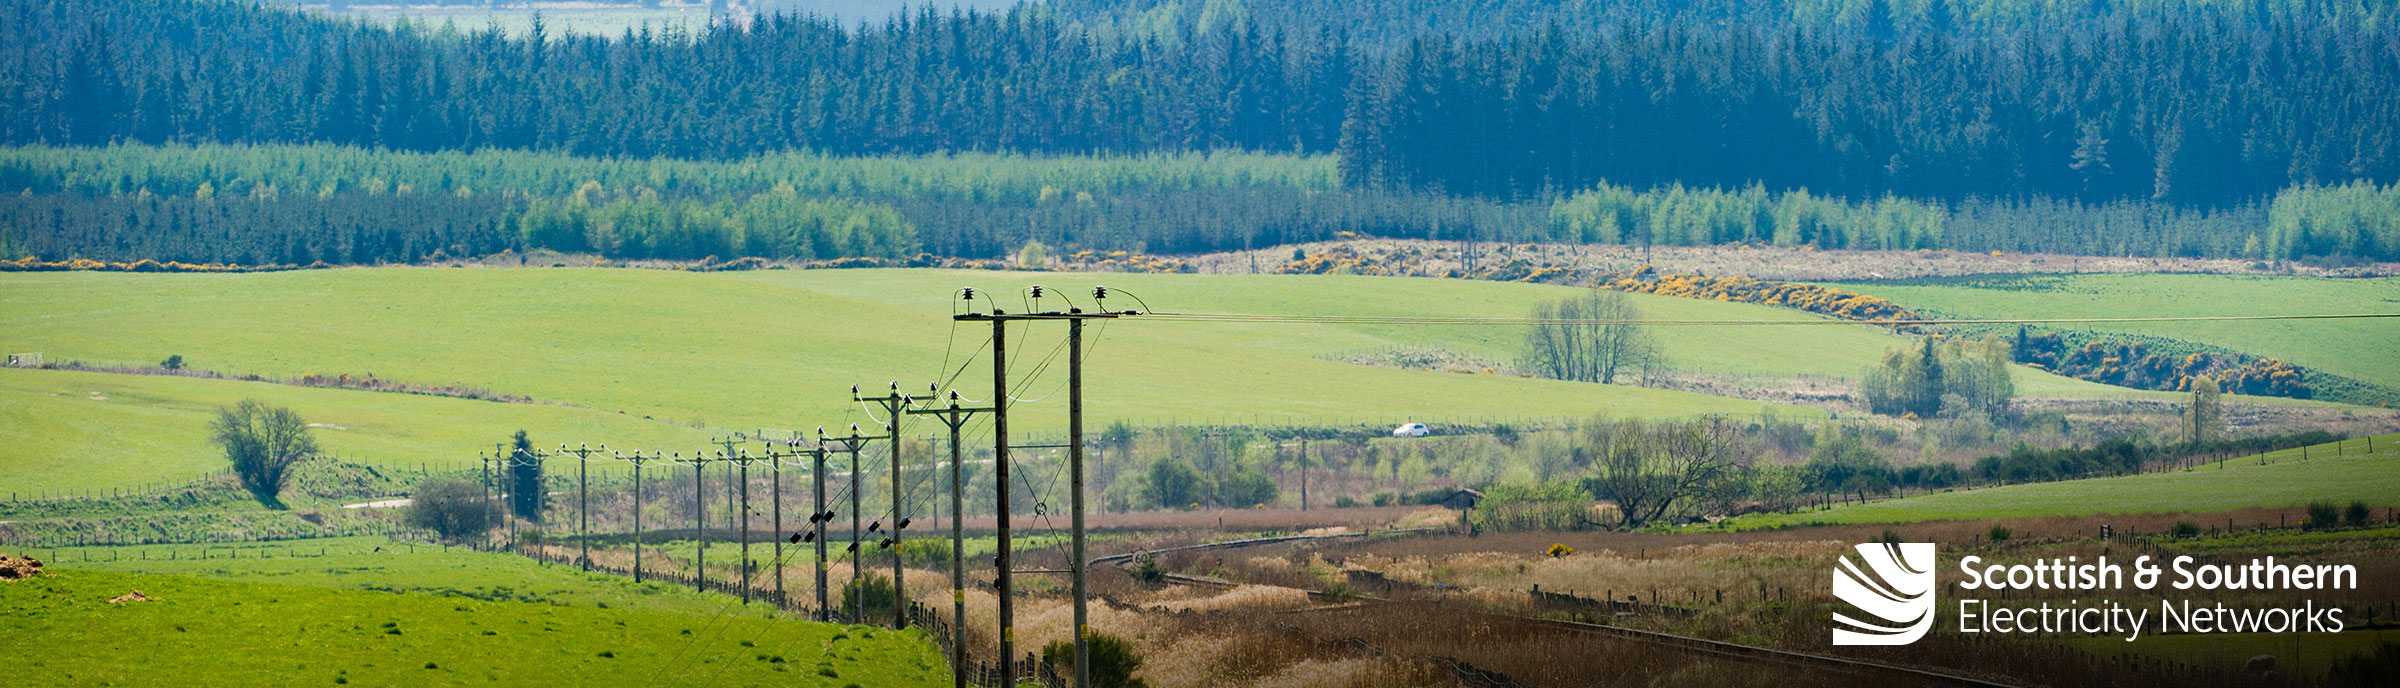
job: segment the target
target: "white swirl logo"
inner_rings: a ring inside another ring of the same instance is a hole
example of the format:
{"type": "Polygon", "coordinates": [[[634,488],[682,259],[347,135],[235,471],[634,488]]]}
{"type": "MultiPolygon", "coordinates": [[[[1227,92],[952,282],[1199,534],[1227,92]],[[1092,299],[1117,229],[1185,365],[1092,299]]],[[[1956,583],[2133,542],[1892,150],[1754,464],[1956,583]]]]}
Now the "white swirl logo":
{"type": "Polygon", "coordinates": [[[1842,557],[1833,577],[1833,591],[1837,597],[1876,621],[1863,621],[1837,611],[1834,616],[1833,644],[1850,646],[1905,645],[1922,638],[1930,628],[1934,619],[1936,547],[1931,543],[1868,543],[1855,546],[1858,554],[1872,572],[1863,571],[1847,556],[1842,557]]]}

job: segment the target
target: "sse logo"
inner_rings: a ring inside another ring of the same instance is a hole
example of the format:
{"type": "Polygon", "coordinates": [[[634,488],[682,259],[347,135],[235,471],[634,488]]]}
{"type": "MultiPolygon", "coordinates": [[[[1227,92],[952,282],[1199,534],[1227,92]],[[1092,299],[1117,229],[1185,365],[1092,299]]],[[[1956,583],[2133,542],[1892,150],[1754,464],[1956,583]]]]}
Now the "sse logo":
{"type": "Polygon", "coordinates": [[[1849,646],[1907,645],[1926,635],[1934,619],[1936,546],[1931,543],[1871,543],[1856,545],[1857,555],[1867,563],[1869,571],[1863,571],[1847,556],[1842,557],[1833,577],[1834,595],[1876,621],[1862,621],[1837,611],[1833,616],[1838,625],[1833,631],[1833,644],[1849,646]]]}

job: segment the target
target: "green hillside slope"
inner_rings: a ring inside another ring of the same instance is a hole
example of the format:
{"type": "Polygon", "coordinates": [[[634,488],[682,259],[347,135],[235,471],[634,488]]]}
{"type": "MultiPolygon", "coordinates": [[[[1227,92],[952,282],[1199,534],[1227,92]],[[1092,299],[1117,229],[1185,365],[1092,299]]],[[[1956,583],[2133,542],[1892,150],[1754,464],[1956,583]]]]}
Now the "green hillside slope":
{"type": "MultiPolygon", "coordinates": [[[[988,335],[988,327],[951,327],[954,291],[968,284],[991,290],[1019,311],[1016,287],[1040,282],[1077,294],[1097,281],[1127,290],[1158,310],[1305,313],[1469,313],[1513,316],[1570,293],[1568,288],[1440,280],[1283,276],[1074,275],[923,270],[854,270],[703,273],[639,270],[347,269],[246,275],[23,274],[0,277],[0,343],[60,359],[148,363],[178,353],[194,368],[284,376],[348,373],[423,384],[457,384],[727,428],[814,428],[868,420],[848,398],[848,387],[902,381],[911,392],[958,372],[988,335]]],[[[1435,346],[1492,358],[1512,357],[1519,330],[1487,327],[1382,328],[1317,325],[1238,325],[1130,320],[1093,328],[1089,398],[1095,422],[1380,422],[1499,415],[1578,416],[1601,412],[1648,416],[1757,412],[1760,404],[1656,390],[1371,367],[1329,360],[1342,354],[1404,346],[1435,346]]],[[[1730,373],[1849,375],[1895,340],[1869,327],[1758,332],[1678,331],[1663,335],[1676,365],[1730,373]]],[[[1790,318],[1776,308],[1644,297],[1651,313],[1701,317],[1790,318]]],[[[1062,342],[1063,326],[1041,325],[1011,333],[1017,379],[1023,380],[1062,342]]],[[[1019,398],[1043,398],[1063,380],[1063,365],[1020,388],[1019,398]]],[[[971,398],[990,394],[980,358],[957,382],[971,398]]],[[[1016,422],[1020,427],[1055,428],[1063,412],[1036,407],[1016,422]]]]}
{"type": "Polygon", "coordinates": [[[485,454],[519,428],[538,441],[554,442],[580,438],[604,438],[614,446],[700,448],[710,437],[702,431],[605,411],[546,404],[515,404],[416,395],[302,387],[255,382],[41,370],[0,369],[0,493],[86,490],[180,482],[227,469],[225,459],[209,439],[207,427],[217,406],[252,397],[293,408],[318,428],[313,432],[322,450],[356,462],[385,467],[461,468],[478,466],[477,451],[485,454]]]}
{"type": "Polygon", "coordinates": [[[2390,506],[2395,495],[2400,495],[2400,435],[2375,436],[2371,453],[2364,439],[2276,452],[2231,460],[2180,471],[1972,489],[1835,507],[1829,510],[1744,517],[1732,522],[1737,529],[1813,524],[1886,523],[2122,513],[2210,512],[2259,507],[2285,507],[2323,501],[2341,503],[2359,499],[2378,506],[2390,506]]]}
{"type": "MultiPolygon", "coordinates": [[[[2400,279],[2339,279],[2214,275],[2127,274],[2123,275],[1995,276],[1838,285],[1843,288],[1893,300],[1908,306],[1973,317],[2126,317],[2400,312],[2400,279]]],[[[2077,325],[2083,329],[2159,336],[2211,345],[2262,357],[2270,357],[2388,387],[2400,387],[2400,320],[2314,320],[2109,324],[2077,325]]]]}
{"type": "Polygon", "coordinates": [[[606,676],[635,676],[648,685],[932,686],[945,684],[949,672],[936,647],[920,634],[780,620],[469,599],[68,569],[41,578],[0,586],[0,618],[10,618],[12,641],[0,645],[0,664],[59,685],[132,685],[363,686],[444,685],[586,686],[606,676]],[[113,604],[107,601],[136,589],[155,601],[113,604]]]}

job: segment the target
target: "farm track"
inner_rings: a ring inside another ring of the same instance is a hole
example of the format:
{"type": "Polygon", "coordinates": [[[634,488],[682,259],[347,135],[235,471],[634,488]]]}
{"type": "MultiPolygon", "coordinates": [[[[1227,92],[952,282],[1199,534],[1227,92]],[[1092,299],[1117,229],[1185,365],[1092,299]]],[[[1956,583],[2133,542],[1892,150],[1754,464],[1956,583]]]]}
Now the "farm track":
{"type": "MultiPolygon", "coordinates": [[[[1361,605],[1338,605],[1297,610],[1293,613],[1354,611],[1368,605],[1430,605],[1452,613],[1461,613],[1572,633],[1638,642],[1677,650],[1784,667],[1878,677],[1908,685],[1972,686],[1986,688],[2008,688],[2013,685],[1910,667],[1690,637],[1669,633],[1593,623],[1548,619],[1455,606],[1441,602],[1397,601],[1356,593],[1350,596],[1366,601],[1361,605]]],[[[1413,533],[1443,529],[1424,528],[1335,534],[1266,537],[1182,546],[1149,551],[1149,555],[1342,538],[1413,533]]],[[[1179,583],[1230,587],[1238,584],[1228,581],[1168,572],[1165,578],[1179,583]]],[[[1128,553],[1095,559],[1090,563],[1129,563],[1141,553],[1128,553]]],[[[1305,590],[1312,597],[1327,597],[1323,591],[1305,590]]]]}

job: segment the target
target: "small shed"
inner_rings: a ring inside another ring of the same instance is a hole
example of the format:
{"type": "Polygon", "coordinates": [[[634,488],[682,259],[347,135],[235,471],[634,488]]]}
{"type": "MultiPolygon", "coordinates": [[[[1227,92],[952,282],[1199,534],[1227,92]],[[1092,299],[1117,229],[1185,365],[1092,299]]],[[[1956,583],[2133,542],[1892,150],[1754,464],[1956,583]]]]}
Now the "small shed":
{"type": "Polygon", "coordinates": [[[1441,499],[1438,504],[1444,507],[1463,511],[1473,509],[1484,497],[1482,492],[1472,489],[1460,489],[1441,499]]]}

